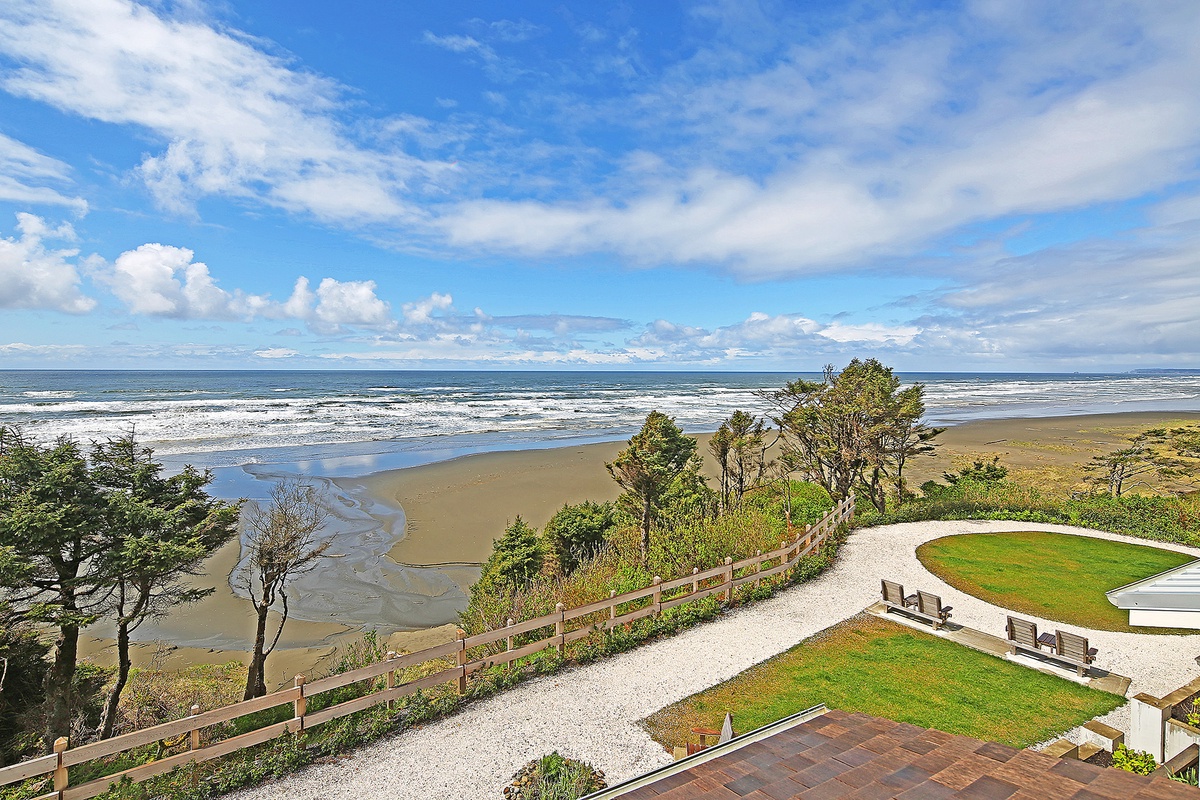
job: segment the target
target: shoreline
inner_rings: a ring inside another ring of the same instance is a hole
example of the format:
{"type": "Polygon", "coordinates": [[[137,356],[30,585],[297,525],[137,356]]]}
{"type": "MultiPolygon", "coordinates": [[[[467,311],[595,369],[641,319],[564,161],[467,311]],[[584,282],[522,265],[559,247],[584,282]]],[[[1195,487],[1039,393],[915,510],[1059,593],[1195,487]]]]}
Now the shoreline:
{"type": "MultiPolygon", "coordinates": [[[[612,500],[621,492],[604,467],[627,443],[622,441],[470,454],[435,463],[377,472],[358,478],[326,478],[341,491],[344,504],[357,506],[355,524],[361,526],[364,514],[380,523],[372,538],[370,563],[353,564],[354,592],[373,584],[374,597],[364,597],[364,604],[390,600],[399,585],[405,592],[406,609],[416,613],[410,626],[347,623],[334,612],[322,622],[290,617],[279,649],[267,660],[271,678],[287,684],[296,673],[326,670],[339,647],[360,638],[364,630],[381,629],[389,650],[411,650],[453,639],[458,606],[478,574],[478,566],[490,555],[492,542],[517,515],[539,530],[564,503],[612,500]],[[439,592],[422,601],[421,591],[439,592]],[[426,565],[458,562],[445,568],[426,565]],[[449,582],[458,588],[447,595],[449,582]]],[[[970,421],[949,427],[939,438],[936,455],[914,460],[907,472],[913,487],[978,458],[1001,454],[1001,462],[1015,472],[1035,475],[1044,486],[1067,479],[1072,466],[1119,445],[1125,435],[1152,425],[1200,421],[1199,412],[1140,412],[970,421]]],[[[251,605],[232,591],[228,579],[238,559],[237,544],[229,544],[210,560],[195,586],[217,586],[211,596],[164,619],[148,622],[138,637],[137,665],[161,662],[167,667],[245,660],[252,631],[251,605]],[[221,628],[215,631],[212,620],[222,620],[221,628]],[[167,643],[165,652],[155,642],[167,643]]],[[[102,662],[111,656],[111,643],[99,625],[84,630],[84,652],[102,662]]],[[[324,581],[315,571],[303,590],[342,599],[352,587],[338,583],[335,568],[324,581]]],[[[705,474],[714,475],[706,444],[711,434],[691,434],[706,457],[705,474]]]]}

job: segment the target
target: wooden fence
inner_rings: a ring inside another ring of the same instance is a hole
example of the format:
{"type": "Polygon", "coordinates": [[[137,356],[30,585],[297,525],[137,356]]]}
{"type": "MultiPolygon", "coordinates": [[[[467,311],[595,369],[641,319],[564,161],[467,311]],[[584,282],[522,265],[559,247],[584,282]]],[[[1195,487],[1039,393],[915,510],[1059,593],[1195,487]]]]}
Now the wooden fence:
{"type": "Polygon", "coordinates": [[[715,594],[730,602],[735,588],[791,570],[802,557],[817,553],[827,537],[854,516],[853,495],[780,548],[735,562],[728,557],[722,565],[665,582],[656,576],[650,586],[570,609],[558,604],[555,613],[519,622],[509,621],[508,626],[467,637],[460,629],[457,640],[408,654],[389,653],[383,662],[310,682],[298,674],[293,687],[258,698],[202,712],[194,705],[188,717],[71,749],[66,738],[57,739],[51,754],[0,769],[0,787],[52,773],[54,790],[33,800],[84,800],[95,797],[125,778],[137,783],[193,762],[203,762],[268,741],[286,732],[297,732],[385,703],[390,703],[416,692],[456,680],[460,694],[465,690],[468,676],[480,670],[514,661],[553,647],[562,653],[566,644],[715,594]],[[187,750],[71,787],[68,772],[72,767],[172,739],[187,750]],[[293,706],[291,719],[238,735],[202,744],[201,732],[208,727],[283,705],[293,706]],[[308,699],[317,695],[384,676],[385,688],[308,713],[308,699]],[[398,682],[398,671],[443,659],[445,668],[415,680],[398,682]],[[553,634],[514,648],[514,638],[553,629],[553,634]]]}

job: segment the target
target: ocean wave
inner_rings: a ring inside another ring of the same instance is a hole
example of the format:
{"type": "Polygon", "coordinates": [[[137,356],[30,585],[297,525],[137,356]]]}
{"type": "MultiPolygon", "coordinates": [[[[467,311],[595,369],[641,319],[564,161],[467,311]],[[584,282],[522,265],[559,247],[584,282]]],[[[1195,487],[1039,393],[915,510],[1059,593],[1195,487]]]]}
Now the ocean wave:
{"type": "MultiPolygon", "coordinates": [[[[20,374],[0,401],[0,424],[18,424],[40,437],[72,436],[83,442],[115,436],[135,421],[137,436],[163,454],[407,440],[492,433],[552,438],[562,435],[627,435],[636,430],[651,410],[667,413],[689,432],[713,430],[736,409],[766,415],[772,408],[758,393],[782,386],[790,375],[554,374],[454,374],[455,379],[419,373],[364,374],[347,376],[341,373],[128,374],[58,373],[53,381],[20,374]]],[[[1200,409],[1200,376],[1084,376],[924,376],[929,421],[937,425],[989,416],[1037,416],[1107,410],[1200,409]]]]}

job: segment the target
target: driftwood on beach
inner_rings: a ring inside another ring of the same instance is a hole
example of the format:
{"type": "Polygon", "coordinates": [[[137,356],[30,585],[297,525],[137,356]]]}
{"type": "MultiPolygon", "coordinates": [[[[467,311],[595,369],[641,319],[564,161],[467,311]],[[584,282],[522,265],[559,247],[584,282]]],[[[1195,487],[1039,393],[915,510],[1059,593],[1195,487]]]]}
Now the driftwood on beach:
{"type": "Polygon", "coordinates": [[[723,565],[667,581],[657,578],[647,587],[567,610],[561,603],[553,613],[471,636],[461,635],[454,641],[406,654],[391,653],[379,663],[309,682],[298,674],[294,686],[262,697],[202,712],[196,705],[188,717],[72,749],[65,737],[55,742],[54,753],[0,769],[0,786],[52,774],[53,789],[35,800],[86,800],[107,791],[112,785],[125,779],[137,783],[193,762],[200,763],[263,743],[288,732],[294,733],[443,684],[457,681],[459,693],[465,691],[468,676],[483,669],[511,662],[554,647],[561,653],[566,644],[716,594],[730,602],[735,588],[793,569],[801,558],[818,552],[827,538],[854,515],[853,495],[780,548],[737,561],[728,558],[723,565]],[[69,768],[170,739],[187,743],[185,751],[75,786],[69,784],[69,768]],[[292,705],[293,718],[222,740],[202,744],[203,729],[282,705],[292,705]],[[309,713],[307,707],[310,698],[351,684],[386,677],[384,689],[309,713]],[[399,681],[400,670],[449,658],[454,665],[411,681],[399,681]],[[512,638],[542,630],[553,634],[515,648],[512,638]]]}

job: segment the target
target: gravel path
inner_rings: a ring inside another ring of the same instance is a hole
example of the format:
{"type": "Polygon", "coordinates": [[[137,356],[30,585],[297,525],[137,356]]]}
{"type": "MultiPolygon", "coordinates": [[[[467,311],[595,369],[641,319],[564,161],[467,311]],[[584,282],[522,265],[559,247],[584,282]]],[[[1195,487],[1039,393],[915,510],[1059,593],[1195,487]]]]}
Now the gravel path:
{"type": "MultiPolygon", "coordinates": [[[[881,576],[936,593],[954,608],[954,622],[1002,636],[1005,611],[949,587],[919,565],[914,549],[923,542],[946,535],[1038,529],[1144,543],[1140,540],[1070,527],[1013,522],[969,521],[914,523],[858,530],[850,536],[833,568],[815,580],[675,636],[602,661],[524,683],[497,696],[473,704],[452,717],[366,746],[338,763],[314,765],[287,778],[233,795],[238,800],[289,798],[354,799],[496,798],[513,773],[525,762],[553,750],[594,763],[613,784],[670,762],[670,758],[637,722],[665,706],[726,679],[859,611],[877,599],[881,576]]],[[[1195,658],[1200,652],[1200,636],[1146,635],[1087,630],[1088,639],[1099,648],[1098,666],[1133,678],[1130,694],[1144,691],[1160,696],[1200,674],[1195,658]]],[[[1101,719],[1120,728],[1127,724],[1128,705],[1101,719]]],[[[1158,546],[1200,556],[1199,549],[1154,543],[1158,546]]],[[[1035,620],[1053,630],[1054,622],[1035,620]]]]}

